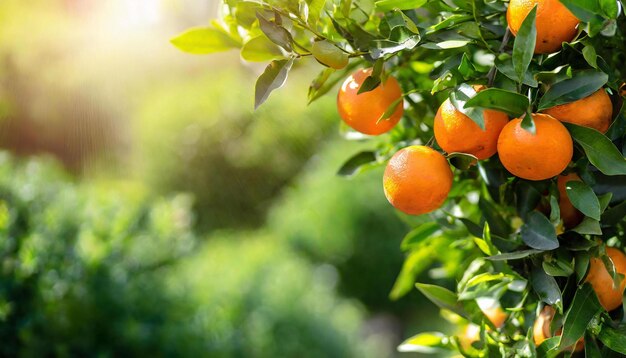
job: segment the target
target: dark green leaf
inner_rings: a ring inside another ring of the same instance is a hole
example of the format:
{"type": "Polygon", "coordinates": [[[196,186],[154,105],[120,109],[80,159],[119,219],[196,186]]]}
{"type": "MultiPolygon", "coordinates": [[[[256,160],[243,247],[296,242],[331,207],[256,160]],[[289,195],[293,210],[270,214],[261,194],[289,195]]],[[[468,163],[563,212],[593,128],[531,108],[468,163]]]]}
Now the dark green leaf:
{"type": "Polygon", "coordinates": [[[291,68],[293,63],[293,59],[287,60],[274,60],[267,66],[263,74],[257,80],[255,88],[255,109],[257,109],[262,103],[266,101],[272,91],[281,87],[286,81],[288,73],[291,68]]]}
{"type": "Polygon", "coordinates": [[[590,256],[589,252],[585,251],[581,251],[576,254],[574,264],[574,271],[575,269],[577,279],[579,283],[585,278],[589,264],[590,260],[590,256]]]}
{"type": "Polygon", "coordinates": [[[573,77],[556,83],[550,87],[539,101],[539,110],[547,109],[559,105],[569,103],[587,97],[595,92],[607,83],[608,79],[608,75],[603,72],[595,70],[584,70],[573,73],[573,77]]]}
{"type": "MultiPolygon", "coordinates": [[[[495,63],[497,70],[513,81],[518,81],[516,73],[512,63],[512,59],[507,54],[503,54],[496,58],[495,63]]],[[[538,87],[538,81],[533,77],[533,73],[530,71],[525,71],[524,76],[522,83],[531,87],[538,87]]]]}
{"type": "Polygon", "coordinates": [[[597,61],[597,55],[595,49],[592,45],[587,45],[583,48],[582,52],[583,56],[589,65],[596,69],[598,68],[597,61]]]}
{"type": "Polygon", "coordinates": [[[292,44],[293,40],[291,34],[283,27],[279,25],[274,22],[268,20],[264,17],[257,11],[257,16],[259,23],[260,28],[265,35],[273,42],[277,45],[280,46],[290,53],[292,50],[292,44]]]}
{"type": "Polygon", "coordinates": [[[488,223],[490,227],[491,232],[496,235],[502,237],[508,237],[511,231],[511,229],[507,221],[501,216],[500,211],[496,206],[489,201],[481,197],[479,200],[479,207],[483,216],[488,223]]]}
{"type": "Polygon", "coordinates": [[[525,18],[515,38],[513,49],[513,57],[512,55],[513,67],[517,77],[517,81],[521,83],[533,57],[536,41],[537,33],[535,23],[537,8],[536,4],[525,18]]]}
{"type": "Polygon", "coordinates": [[[537,348],[537,357],[542,358],[552,358],[557,356],[558,352],[558,348],[560,337],[556,335],[555,337],[551,337],[543,341],[537,348]]]}
{"type": "Polygon", "coordinates": [[[612,350],[620,353],[626,355],[626,325],[622,324],[617,328],[613,328],[608,324],[604,324],[598,336],[601,342],[612,350]]]}
{"type": "Polygon", "coordinates": [[[602,232],[599,221],[596,220],[589,217],[584,217],[583,221],[575,227],[575,228],[571,230],[580,234],[597,235],[602,235],[602,232]]]}
{"type": "Polygon", "coordinates": [[[403,102],[405,96],[401,96],[395,100],[390,104],[377,121],[377,123],[383,120],[387,120],[388,119],[395,113],[398,108],[398,106],[401,106],[403,102]]]}
{"type": "Polygon", "coordinates": [[[179,49],[185,52],[193,54],[208,54],[225,51],[230,49],[239,47],[240,43],[235,40],[221,31],[214,28],[205,27],[203,28],[192,28],[171,39],[171,43],[179,49]]]}
{"type": "Polygon", "coordinates": [[[368,167],[374,166],[378,164],[377,159],[375,152],[369,151],[363,151],[354,155],[345,162],[338,171],[338,175],[347,177],[351,177],[359,173],[368,167]]]}
{"type": "Polygon", "coordinates": [[[564,318],[563,333],[560,343],[561,348],[567,347],[576,343],[579,338],[583,336],[587,327],[596,314],[598,314],[602,309],[594,291],[589,283],[584,283],[576,292],[573,301],[564,318]]]}
{"type": "Polygon", "coordinates": [[[489,88],[479,92],[465,103],[465,108],[478,107],[496,110],[506,113],[514,117],[518,117],[527,112],[530,105],[529,101],[527,97],[517,93],[496,88],[489,88]]]}
{"type": "Polygon", "coordinates": [[[536,127],[534,121],[530,112],[527,112],[524,116],[520,124],[521,127],[525,130],[533,134],[537,133],[536,132],[536,127]]]}
{"type": "Polygon", "coordinates": [[[599,200],[591,188],[585,183],[581,181],[570,181],[566,183],[566,193],[573,205],[577,209],[587,216],[599,221],[601,212],[599,200]]]}
{"type": "Polygon", "coordinates": [[[565,124],[573,138],[582,148],[586,154],[590,162],[602,172],[607,175],[626,175],[626,160],[622,154],[608,138],[601,133],[593,129],[568,123],[565,124]]]}
{"type": "Polygon", "coordinates": [[[469,154],[463,153],[449,153],[447,157],[452,165],[458,169],[463,170],[467,170],[472,167],[475,166],[478,160],[475,156],[469,154]]]}
{"type": "Polygon", "coordinates": [[[551,276],[546,274],[541,268],[535,267],[531,273],[531,283],[534,290],[542,301],[550,305],[555,305],[560,306],[562,301],[561,292],[557,283],[555,279],[551,276]]]}
{"type": "Polygon", "coordinates": [[[626,202],[623,202],[607,210],[602,216],[602,222],[606,225],[612,226],[616,224],[622,220],[626,215],[626,202]]]}
{"type": "Polygon", "coordinates": [[[529,247],[541,250],[551,250],[559,247],[555,229],[552,225],[547,217],[537,211],[533,211],[528,214],[527,219],[523,226],[522,225],[521,234],[522,239],[529,247]]]}
{"type": "Polygon", "coordinates": [[[359,94],[371,91],[375,89],[380,85],[381,81],[380,77],[379,76],[369,75],[363,82],[359,88],[357,92],[357,94],[359,94]]]}
{"type": "Polygon", "coordinates": [[[587,331],[584,337],[584,348],[585,358],[602,358],[602,355],[600,350],[594,337],[588,332],[587,331]]]}

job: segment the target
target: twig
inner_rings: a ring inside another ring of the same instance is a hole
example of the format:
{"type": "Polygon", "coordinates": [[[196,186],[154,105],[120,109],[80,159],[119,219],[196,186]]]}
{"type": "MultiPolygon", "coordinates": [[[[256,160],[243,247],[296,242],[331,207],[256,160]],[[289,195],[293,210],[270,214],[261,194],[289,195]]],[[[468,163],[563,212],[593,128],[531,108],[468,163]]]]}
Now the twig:
{"type": "MultiPolygon", "coordinates": [[[[503,52],[510,38],[511,34],[511,33],[508,27],[507,27],[501,44],[496,55],[496,57],[503,52]]],[[[492,86],[495,79],[495,76],[497,72],[497,67],[496,69],[495,63],[494,65],[490,70],[487,76],[488,80],[488,87],[492,86]]]]}

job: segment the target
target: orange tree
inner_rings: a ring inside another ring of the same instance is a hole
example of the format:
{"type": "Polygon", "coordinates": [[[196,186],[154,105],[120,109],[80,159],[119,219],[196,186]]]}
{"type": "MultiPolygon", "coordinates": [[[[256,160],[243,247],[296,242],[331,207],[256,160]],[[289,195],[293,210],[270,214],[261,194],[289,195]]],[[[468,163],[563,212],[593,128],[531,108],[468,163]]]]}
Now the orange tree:
{"type": "Polygon", "coordinates": [[[458,326],[457,333],[421,332],[400,344],[399,351],[449,350],[467,356],[547,357],[583,353],[594,358],[626,355],[626,330],[622,304],[626,258],[624,253],[626,214],[626,125],[621,96],[626,58],[626,30],[621,1],[611,0],[313,0],[225,0],[220,18],[206,27],[191,29],[173,38],[172,43],[183,51],[202,55],[240,47],[242,60],[270,62],[255,83],[255,108],[262,104],[272,92],[283,85],[293,65],[315,58],[322,70],[311,82],[308,97],[310,103],[338,87],[337,105],[346,139],[370,139],[373,150],[353,154],[339,170],[340,174],[350,176],[372,167],[386,165],[382,189],[389,200],[414,226],[401,244],[407,258],[390,296],[397,299],[415,287],[441,308],[442,316],[458,326]],[[430,283],[415,283],[418,273],[430,268],[436,280],[430,283]]]}

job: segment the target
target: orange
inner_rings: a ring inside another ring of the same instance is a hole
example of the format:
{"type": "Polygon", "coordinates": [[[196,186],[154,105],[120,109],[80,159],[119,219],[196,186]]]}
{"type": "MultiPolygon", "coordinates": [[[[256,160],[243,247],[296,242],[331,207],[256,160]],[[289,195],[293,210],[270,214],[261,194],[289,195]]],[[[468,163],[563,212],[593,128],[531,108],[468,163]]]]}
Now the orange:
{"type": "Polygon", "coordinates": [[[447,161],[440,153],[426,146],[409,146],[396,152],[387,165],[383,178],[384,193],[390,203],[399,210],[410,215],[418,215],[430,212],[440,207],[445,201],[452,186],[453,174],[447,161]]]}
{"type": "Polygon", "coordinates": [[[584,215],[574,207],[566,193],[566,186],[567,182],[572,181],[581,181],[581,178],[575,173],[571,173],[566,175],[559,175],[557,182],[557,186],[559,193],[559,205],[561,218],[563,219],[563,223],[566,228],[572,228],[579,224],[583,220],[584,215]]]}
{"type": "MultiPolygon", "coordinates": [[[[550,306],[545,306],[537,317],[533,326],[533,338],[536,345],[538,346],[544,341],[549,338],[553,336],[551,333],[550,326],[554,318],[555,312],[554,308],[550,306]]],[[[584,348],[584,339],[580,338],[577,342],[574,351],[578,352],[584,348]]],[[[556,333],[558,337],[562,334],[562,327],[556,333]]]]}
{"type": "Polygon", "coordinates": [[[501,112],[490,110],[484,110],[484,116],[485,130],[483,130],[471,119],[456,109],[448,98],[439,108],[434,121],[434,134],[438,144],[444,150],[449,153],[456,152],[471,154],[475,156],[480,160],[487,159],[496,153],[497,145],[497,140],[501,130],[507,124],[509,119],[507,115],[501,112]]]}
{"type": "Polygon", "coordinates": [[[563,5],[557,0],[510,0],[506,15],[509,29],[513,35],[516,35],[526,17],[535,5],[537,5],[536,22],[536,27],[537,33],[536,37],[535,54],[541,54],[550,53],[558,51],[561,47],[563,42],[570,42],[576,36],[579,20],[563,5]]]}
{"type": "Polygon", "coordinates": [[[482,309],[483,313],[496,328],[499,328],[503,326],[508,316],[498,304],[494,306],[486,309],[482,309]]]}
{"type": "Polygon", "coordinates": [[[362,69],[357,71],[347,78],[340,88],[337,99],[337,104],[339,113],[344,122],[352,128],[359,132],[370,135],[378,135],[386,132],[392,129],[399,121],[403,114],[403,107],[401,101],[397,106],[390,118],[378,120],[393,103],[402,97],[402,91],[396,79],[390,75],[385,83],[381,83],[378,87],[371,91],[357,94],[359,89],[367,77],[372,73],[372,69],[362,69]]]}
{"type": "Polygon", "coordinates": [[[544,180],[560,174],[567,166],[571,160],[573,153],[573,142],[569,133],[562,123],[547,114],[532,114],[536,130],[535,135],[521,127],[522,119],[515,119],[511,121],[503,128],[498,139],[497,148],[500,159],[505,168],[514,175],[524,179],[533,180],[544,180]]]}
{"type": "Polygon", "coordinates": [[[575,124],[595,129],[603,133],[607,131],[610,125],[613,111],[612,103],[608,95],[604,89],[600,89],[591,95],[582,99],[569,103],[552,107],[543,112],[561,121],[575,124]]]}
{"type": "MultiPolygon", "coordinates": [[[[602,306],[608,311],[614,310],[622,305],[623,293],[626,286],[626,278],[620,282],[620,287],[613,287],[613,280],[606,268],[603,262],[600,258],[591,258],[589,270],[586,281],[590,283],[594,289],[602,306]]],[[[626,255],[621,251],[615,248],[607,248],[606,252],[613,262],[617,273],[624,275],[626,274],[626,255]]]]}

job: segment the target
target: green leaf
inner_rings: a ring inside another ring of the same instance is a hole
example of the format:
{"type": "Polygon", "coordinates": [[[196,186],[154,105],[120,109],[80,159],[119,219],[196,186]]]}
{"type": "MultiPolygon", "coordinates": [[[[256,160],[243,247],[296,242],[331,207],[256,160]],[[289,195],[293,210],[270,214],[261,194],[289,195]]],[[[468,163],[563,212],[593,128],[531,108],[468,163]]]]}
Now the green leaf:
{"type": "Polygon", "coordinates": [[[558,248],[559,246],[556,233],[554,226],[550,223],[549,219],[541,213],[537,211],[533,211],[528,214],[527,219],[521,229],[521,235],[522,239],[529,247],[541,250],[552,250],[558,248]]]}
{"type": "Polygon", "coordinates": [[[401,250],[408,250],[434,234],[435,233],[440,230],[440,225],[435,222],[429,222],[421,225],[411,231],[406,235],[402,241],[401,246],[401,250]]]}
{"type": "Polygon", "coordinates": [[[580,234],[595,235],[602,235],[602,232],[599,221],[588,217],[584,217],[583,221],[575,227],[575,228],[571,230],[580,234]]]}
{"type": "Polygon", "coordinates": [[[602,358],[602,355],[600,350],[594,337],[588,332],[587,331],[584,337],[584,343],[585,341],[584,348],[585,358],[602,358]]]}
{"type": "Polygon", "coordinates": [[[595,48],[591,45],[587,45],[583,48],[582,52],[583,56],[589,65],[596,69],[598,68],[597,61],[597,56],[595,48]]]}
{"type": "MultiPolygon", "coordinates": [[[[434,285],[421,283],[416,283],[417,289],[432,302],[439,307],[445,309],[458,313],[463,311],[461,306],[458,301],[456,294],[442,287],[434,285]]],[[[463,316],[465,314],[460,314],[463,316]]]]}
{"type": "Polygon", "coordinates": [[[378,118],[377,123],[383,120],[386,120],[390,118],[396,111],[398,107],[398,106],[402,104],[404,99],[404,96],[400,96],[400,97],[396,99],[390,104],[382,115],[378,118]]]}
{"type": "MultiPolygon", "coordinates": [[[[510,79],[514,81],[518,81],[517,75],[513,66],[512,60],[508,54],[502,54],[495,59],[495,64],[498,71],[503,74],[510,79]]],[[[529,86],[534,88],[538,87],[538,82],[534,77],[532,71],[526,71],[523,78],[522,83],[529,86]]]]}
{"type": "Polygon", "coordinates": [[[581,146],[590,162],[602,172],[607,175],[626,175],[626,160],[621,153],[609,139],[597,130],[568,123],[564,123],[575,141],[581,146]]]}
{"type": "Polygon", "coordinates": [[[603,213],[602,218],[602,222],[606,225],[612,226],[623,220],[622,219],[626,216],[626,201],[625,201],[609,209],[603,213]]]}
{"type": "Polygon", "coordinates": [[[345,162],[338,171],[338,175],[346,177],[352,177],[367,169],[379,164],[377,161],[376,153],[371,151],[363,151],[354,155],[345,162]]]}
{"type": "Polygon", "coordinates": [[[542,358],[552,358],[557,356],[559,352],[558,351],[558,346],[560,338],[559,336],[554,336],[556,337],[551,337],[543,341],[537,348],[537,357],[542,358]]]}
{"type": "Polygon", "coordinates": [[[433,263],[435,258],[434,255],[439,246],[435,245],[428,245],[426,246],[422,246],[411,252],[406,259],[389,295],[390,299],[396,300],[402,297],[410,291],[414,286],[417,275],[427,268],[433,263]]]}
{"type": "Polygon", "coordinates": [[[543,269],[536,267],[531,271],[531,283],[534,290],[542,301],[550,305],[554,305],[561,306],[562,300],[561,292],[557,283],[555,279],[551,276],[546,274],[543,269]]]}
{"type": "Polygon", "coordinates": [[[489,88],[479,92],[465,103],[465,108],[478,107],[496,110],[506,113],[514,117],[518,117],[527,112],[530,105],[528,98],[518,93],[496,88],[489,88]]]}
{"type": "Polygon", "coordinates": [[[572,78],[566,79],[556,83],[550,87],[539,101],[538,110],[544,110],[559,105],[569,103],[587,97],[595,92],[606,84],[608,80],[608,75],[603,72],[595,70],[584,70],[573,73],[572,78]]]}
{"type": "Polygon", "coordinates": [[[520,124],[520,125],[523,129],[533,134],[537,133],[536,132],[536,128],[532,115],[528,111],[523,118],[520,124]]]}
{"type": "Polygon", "coordinates": [[[226,51],[240,46],[240,43],[218,29],[207,27],[200,28],[192,28],[178,35],[169,41],[180,50],[193,54],[209,54],[226,51]]]}
{"type": "Polygon", "coordinates": [[[582,212],[583,214],[596,220],[600,220],[601,210],[599,201],[596,195],[591,188],[585,183],[581,181],[568,181],[566,184],[566,193],[575,208],[582,212]]]}
{"type": "Polygon", "coordinates": [[[602,12],[605,17],[609,19],[615,19],[618,17],[619,13],[619,8],[618,1],[614,0],[599,0],[599,4],[602,12]]]}
{"type": "Polygon", "coordinates": [[[456,168],[462,170],[467,170],[476,165],[478,161],[476,157],[470,154],[462,153],[449,153],[447,157],[452,165],[456,168]]]}
{"type": "Polygon", "coordinates": [[[357,92],[357,94],[359,94],[371,91],[375,89],[380,85],[381,81],[380,77],[379,76],[369,75],[363,82],[360,86],[357,92]]]}
{"type": "Polygon", "coordinates": [[[431,353],[436,353],[444,349],[451,349],[450,339],[443,334],[438,332],[425,332],[416,335],[402,342],[397,348],[399,352],[413,352],[430,354],[431,353]]]}
{"type": "MultiPolygon", "coordinates": [[[[491,232],[496,235],[502,237],[508,237],[511,231],[511,229],[508,222],[502,217],[501,212],[494,204],[487,200],[486,201],[482,196],[479,200],[479,208],[482,214],[489,225],[491,232]]],[[[482,234],[478,236],[482,238],[482,234]]]]}
{"type": "Polygon", "coordinates": [[[307,22],[313,26],[317,26],[319,20],[326,3],[326,0],[305,0],[308,5],[308,13],[307,22]]]}
{"type": "Polygon", "coordinates": [[[584,22],[599,23],[601,24],[604,21],[600,15],[600,9],[599,5],[598,0],[561,0],[561,3],[565,6],[579,19],[584,22]]]}
{"type": "Polygon", "coordinates": [[[626,325],[622,324],[617,328],[613,328],[608,324],[604,324],[598,336],[601,342],[612,350],[626,355],[626,325]]]}
{"type": "Polygon", "coordinates": [[[274,22],[268,20],[257,11],[257,17],[259,21],[259,25],[261,30],[267,37],[269,39],[277,45],[285,49],[286,51],[291,52],[293,51],[292,44],[293,40],[291,35],[288,30],[274,22]]]}
{"type": "Polygon", "coordinates": [[[512,55],[513,67],[517,77],[517,81],[521,83],[524,78],[524,74],[527,70],[533,57],[536,41],[537,33],[535,23],[537,9],[537,5],[535,5],[525,18],[515,38],[513,49],[513,57],[512,55]]]}
{"type": "Polygon", "coordinates": [[[476,91],[469,85],[464,83],[460,85],[457,89],[451,92],[449,97],[450,101],[456,109],[474,121],[481,129],[485,129],[483,110],[479,108],[466,108],[465,106],[468,100],[469,100],[476,95],[476,91]]]}
{"type": "Polygon", "coordinates": [[[521,259],[533,255],[543,252],[543,250],[531,249],[523,250],[496,255],[487,257],[486,260],[497,261],[501,261],[521,259]]]}
{"type": "Polygon", "coordinates": [[[264,35],[259,35],[259,36],[252,38],[244,44],[241,50],[241,57],[245,60],[251,62],[263,62],[283,58],[284,56],[280,49],[264,35]]]}
{"type": "Polygon", "coordinates": [[[325,40],[314,42],[311,48],[311,52],[317,61],[326,66],[336,69],[341,69],[348,65],[349,59],[348,54],[343,51],[333,44],[325,40]]]}
{"type": "Polygon", "coordinates": [[[287,60],[275,60],[270,63],[258,79],[255,86],[255,109],[257,109],[261,104],[265,102],[273,90],[280,88],[285,83],[289,71],[293,64],[293,59],[287,60]]]}
{"type": "Polygon", "coordinates": [[[564,318],[563,331],[559,347],[564,348],[570,346],[576,343],[580,337],[582,337],[587,327],[596,314],[598,314],[602,309],[594,291],[589,283],[584,283],[576,292],[574,298],[564,318]]]}
{"type": "Polygon", "coordinates": [[[379,0],[375,2],[376,11],[383,12],[387,12],[391,11],[395,9],[402,10],[410,10],[418,8],[422,6],[427,3],[427,0],[379,0]]]}

